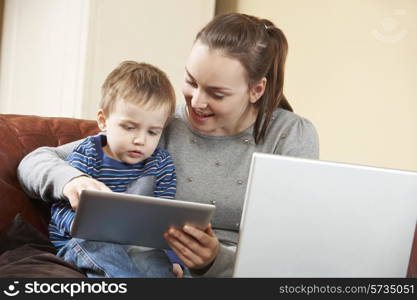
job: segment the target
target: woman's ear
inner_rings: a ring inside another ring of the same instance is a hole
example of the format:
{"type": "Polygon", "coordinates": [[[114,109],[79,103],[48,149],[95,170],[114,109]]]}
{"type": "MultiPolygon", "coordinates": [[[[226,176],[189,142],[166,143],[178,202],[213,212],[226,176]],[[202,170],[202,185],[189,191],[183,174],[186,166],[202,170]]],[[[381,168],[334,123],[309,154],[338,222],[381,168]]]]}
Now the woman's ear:
{"type": "Polygon", "coordinates": [[[267,82],[267,80],[264,76],[261,80],[250,88],[250,102],[253,104],[255,104],[262,96],[264,94],[267,82]]]}
{"type": "Polygon", "coordinates": [[[106,117],[104,112],[103,109],[99,109],[97,115],[97,123],[100,130],[100,131],[105,132],[106,130],[106,117]]]}

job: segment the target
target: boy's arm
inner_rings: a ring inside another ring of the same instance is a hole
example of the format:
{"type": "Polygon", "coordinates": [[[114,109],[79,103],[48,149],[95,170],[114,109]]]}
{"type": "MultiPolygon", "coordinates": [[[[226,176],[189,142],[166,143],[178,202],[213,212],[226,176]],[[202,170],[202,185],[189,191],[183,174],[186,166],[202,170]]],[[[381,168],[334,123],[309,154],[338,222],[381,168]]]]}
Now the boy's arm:
{"type": "MultiPolygon", "coordinates": [[[[51,220],[50,224],[55,224],[54,226],[58,228],[60,232],[64,232],[69,235],[73,222],[75,215],[75,211],[69,208],[65,203],[61,202],[53,205],[51,209],[51,220]]],[[[49,235],[53,234],[53,231],[50,230],[49,235]]],[[[51,240],[55,240],[53,236],[50,236],[51,240]]],[[[59,239],[61,238],[60,236],[59,239]]]]}
{"type": "Polygon", "coordinates": [[[154,192],[154,196],[164,198],[171,199],[175,199],[176,187],[176,173],[174,164],[172,159],[170,155],[164,150],[160,150],[160,155],[159,160],[158,171],[156,177],[156,182],[154,192]]]}
{"type": "Polygon", "coordinates": [[[174,251],[170,250],[164,250],[164,251],[168,257],[169,261],[173,264],[179,264],[184,270],[185,266],[185,265],[179,258],[175,253],[174,251]]]}
{"type": "Polygon", "coordinates": [[[92,158],[96,156],[96,150],[93,143],[95,136],[91,137],[88,137],[81,142],[67,157],[65,160],[70,165],[80,171],[87,176],[92,177],[92,173],[91,170],[94,166],[92,162],[92,158]]]}
{"type": "MultiPolygon", "coordinates": [[[[176,173],[172,158],[167,151],[161,149],[160,154],[160,158],[154,193],[155,197],[159,197],[163,198],[174,199],[176,191],[176,173]]],[[[172,264],[178,263],[184,270],[185,265],[172,250],[163,250],[172,264]]]]}

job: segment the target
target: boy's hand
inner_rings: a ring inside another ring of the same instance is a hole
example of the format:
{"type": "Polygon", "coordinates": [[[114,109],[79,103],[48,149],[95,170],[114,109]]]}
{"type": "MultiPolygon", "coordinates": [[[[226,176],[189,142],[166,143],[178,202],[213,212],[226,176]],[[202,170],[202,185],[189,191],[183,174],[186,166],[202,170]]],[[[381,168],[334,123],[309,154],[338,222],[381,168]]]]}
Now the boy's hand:
{"type": "Polygon", "coordinates": [[[182,278],[183,276],[183,271],[181,267],[178,263],[174,263],[173,265],[173,269],[172,271],[174,275],[178,278],[182,278]]]}
{"type": "Polygon", "coordinates": [[[65,185],[63,189],[63,193],[68,199],[74,211],[77,209],[80,197],[81,191],[85,189],[100,191],[111,191],[106,185],[100,182],[85,175],[81,175],[72,179],[65,185]]]}

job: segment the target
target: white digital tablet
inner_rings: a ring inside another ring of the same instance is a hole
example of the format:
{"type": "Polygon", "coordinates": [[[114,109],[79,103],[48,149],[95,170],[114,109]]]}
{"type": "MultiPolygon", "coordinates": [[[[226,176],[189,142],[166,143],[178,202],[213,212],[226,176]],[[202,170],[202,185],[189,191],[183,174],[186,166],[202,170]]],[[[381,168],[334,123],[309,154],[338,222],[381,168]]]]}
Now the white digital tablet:
{"type": "Polygon", "coordinates": [[[80,196],[80,201],[70,233],[72,237],[91,240],[111,242],[155,248],[170,249],[163,237],[163,233],[171,226],[179,228],[186,224],[205,229],[208,225],[214,213],[215,209],[214,205],[144,196],[111,192],[107,192],[87,190],[83,190],[80,196]]]}

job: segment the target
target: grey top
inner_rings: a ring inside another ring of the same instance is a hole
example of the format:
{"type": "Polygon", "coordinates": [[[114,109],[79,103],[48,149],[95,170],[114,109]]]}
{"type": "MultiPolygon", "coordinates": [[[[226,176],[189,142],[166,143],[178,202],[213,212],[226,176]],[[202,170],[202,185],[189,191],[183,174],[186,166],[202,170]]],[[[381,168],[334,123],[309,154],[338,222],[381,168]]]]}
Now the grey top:
{"type": "MultiPolygon", "coordinates": [[[[291,112],[279,108],[274,112],[270,127],[267,132],[264,143],[256,145],[253,136],[253,126],[238,134],[230,136],[210,136],[204,135],[192,128],[187,119],[185,105],[178,105],[175,117],[165,130],[159,144],[170,152],[177,170],[177,191],[176,198],[182,200],[215,204],[216,211],[212,224],[215,232],[221,243],[220,251],[211,267],[203,274],[192,272],[195,276],[199,275],[207,277],[230,277],[232,273],[241,215],[251,159],[253,152],[273,153],[288,156],[310,158],[318,158],[319,152],[318,136],[314,127],[311,122],[291,112]]],[[[31,197],[52,201],[63,198],[63,187],[71,178],[84,174],[71,167],[62,160],[81,142],[78,141],[55,148],[51,147],[42,147],[29,154],[23,159],[18,168],[18,177],[22,186],[31,197]]]]}

